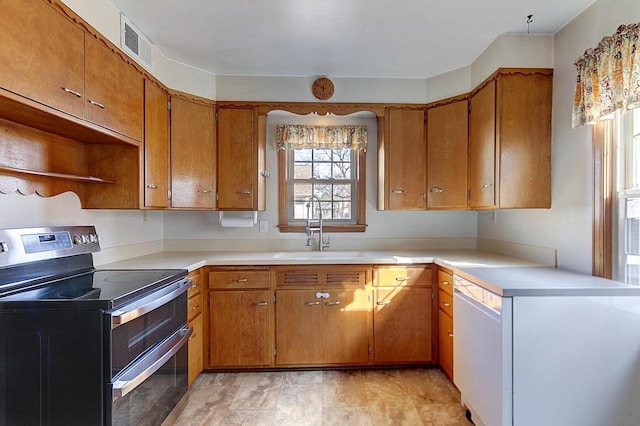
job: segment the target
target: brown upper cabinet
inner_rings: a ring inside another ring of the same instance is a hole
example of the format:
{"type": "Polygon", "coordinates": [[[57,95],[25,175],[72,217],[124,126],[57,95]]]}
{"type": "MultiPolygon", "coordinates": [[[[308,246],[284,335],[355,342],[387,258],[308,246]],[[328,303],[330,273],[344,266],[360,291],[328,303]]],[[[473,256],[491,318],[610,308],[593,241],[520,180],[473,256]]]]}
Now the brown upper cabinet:
{"type": "Polygon", "coordinates": [[[169,95],[161,88],[149,80],[145,80],[145,115],[144,119],[145,125],[144,156],[144,208],[168,208],[169,162],[169,95]]]}
{"type": "Polygon", "coordinates": [[[264,170],[265,158],[265,138],[260,136],[264,131],[259,132],[259,120],[263,130],[265,124],[264,119],[260,120],[254,108],[235,108],[219,107],[216,112],[217,128],[218,165],[217,170],[217,201],[219,210],[265,210],[264,179],[259,173],[264,170]]]}
{"type": "Polygon", "coordinates": [[[467,186],[468,114],[468,99],[453,100],[445,104],[427,108],[427,207],[431,209],[467,209],[467,186]]]}
{"type": "Polygon", "coordinates": [[[172,96],[171,105],[171,208],[206,209],[215,209],[215,170],[216,146],[214,126],[214,110],[213,106],[172,96]]]}
{"type": "Polygon", "coordinates": [[[472,92],[469,132],[470,207],[474,209],[515,208],[549,208],[551,204],[551,119],[552,97],[552,69],[501,69],[472,92]]]}
{"type": "Polygon", "coordinates": [[[85,36],[85,119],[139,141],[143,140],[144,83],[142,75],[98,39],[90,36],[85,36]]]}
{"type": "Polygon", "coordinates": [[[84,31],[71,23],[43,1],[25,0],[21,1],[11,0],[0,0],[0,9],[5,18],[0,28],[0,55],[3,59],[0,63],[0,86],[5,89],[42,103],[80,118],[84,116],[84,31]]]}
{"type": "Polygon", "coordinates": [[[379,191],[378,210],[423,210],[425,206],[426,166],[425,109],[398,109],[390,108],[385,111],[383,137],[379,139],[378,151],[379,155],[379,191]]]}

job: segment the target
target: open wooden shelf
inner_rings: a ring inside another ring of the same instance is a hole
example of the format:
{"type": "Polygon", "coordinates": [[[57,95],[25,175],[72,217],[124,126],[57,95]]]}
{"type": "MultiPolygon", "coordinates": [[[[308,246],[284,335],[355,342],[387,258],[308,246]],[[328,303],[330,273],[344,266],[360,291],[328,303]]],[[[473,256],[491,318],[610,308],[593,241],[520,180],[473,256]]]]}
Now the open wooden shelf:
{"type": "Polygon", "coordinates": [[[80,182],[100,183],[107,184],[115,184],[114,181],[107,180],[92,176],[83,176],[68,174],[51,172],[47,172],[31,170],[22,169],[4,166],[0,165],[0,171],[4,171],[14,173],[18,173],[32,175],[49,177],[68,180],[80,182]]]}

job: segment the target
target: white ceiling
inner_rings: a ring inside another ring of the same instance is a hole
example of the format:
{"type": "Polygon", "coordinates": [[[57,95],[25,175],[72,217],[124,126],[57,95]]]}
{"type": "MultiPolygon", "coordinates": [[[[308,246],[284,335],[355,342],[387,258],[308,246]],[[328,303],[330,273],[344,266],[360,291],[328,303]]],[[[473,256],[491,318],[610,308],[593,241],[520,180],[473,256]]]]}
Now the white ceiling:
{"type": "Polygon", "coordinates": [[[121,11],[169,58],[220,75],[367,77],[426,78],[468,65],[473,62],[498,35],[506,33],[527,33],[527,15],[533,15],[529,29],[531,34],[554,34],[596,0],[274,0],[109,0],[121,11]]]}

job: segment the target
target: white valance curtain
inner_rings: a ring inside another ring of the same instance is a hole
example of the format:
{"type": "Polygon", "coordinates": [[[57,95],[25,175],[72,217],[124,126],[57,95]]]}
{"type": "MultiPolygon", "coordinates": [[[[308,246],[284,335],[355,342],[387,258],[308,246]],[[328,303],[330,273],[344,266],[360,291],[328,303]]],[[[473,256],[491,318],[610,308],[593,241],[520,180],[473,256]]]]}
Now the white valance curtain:
{"type": "Polygon", "coordinates": [[[640,106],[640,23],[619,26],[615,34],[603,38],[601,42],[594,48],[587,49],[583,55],[576,60],[577,77],[574,100],[573,115],[573,127],[590,124],[618,110],[624,110],[640,106]]]}
{"type": "Polygon", "coordinates": [[[360,151],[366,151],[367,141],[367,126],[361,125],[346,125],[324,126],[300,125],[279,125],[277,128],[277,149],[350,149],[360,151]]]}

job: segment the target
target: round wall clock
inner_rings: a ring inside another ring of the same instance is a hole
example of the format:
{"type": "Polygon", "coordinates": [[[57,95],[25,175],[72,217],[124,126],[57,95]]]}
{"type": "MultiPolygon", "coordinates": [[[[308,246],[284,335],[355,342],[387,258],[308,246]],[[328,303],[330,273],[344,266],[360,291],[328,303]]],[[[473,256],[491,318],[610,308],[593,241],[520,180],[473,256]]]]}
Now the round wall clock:
{"type": "Polygon", "coordinates": [[[325,77],[321,77],[316,79],[313,83],[311,88],[313,95],[317,98],[321,100],[326,100],[330,98],[334,93],[334,86],[331,80],[325,77]]]}

